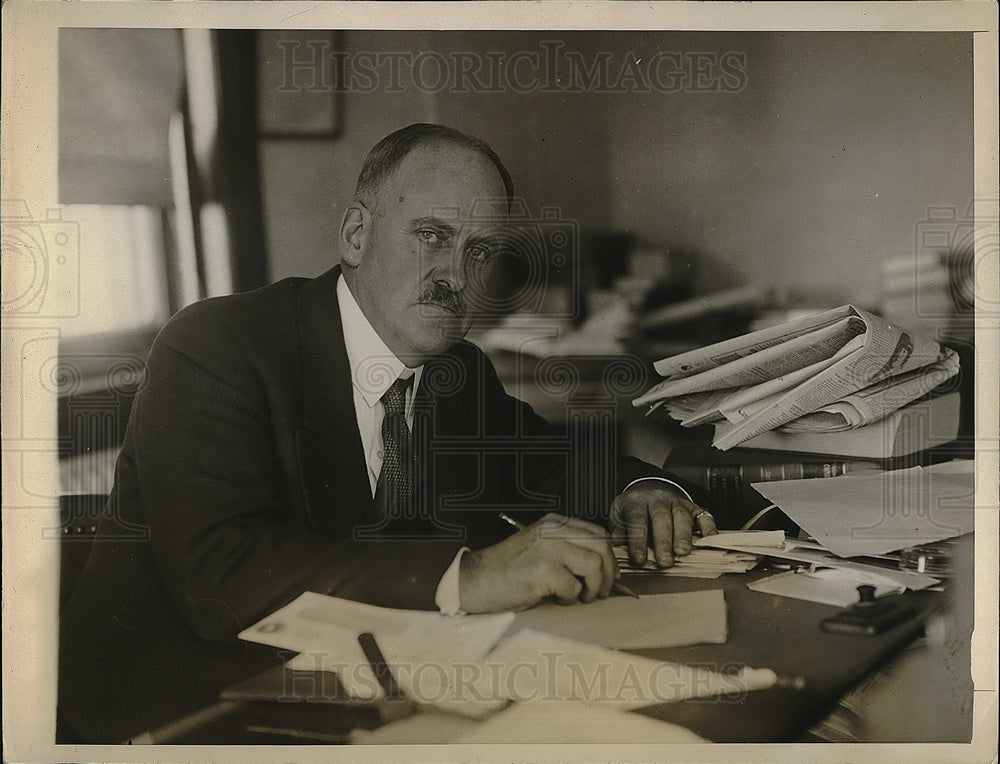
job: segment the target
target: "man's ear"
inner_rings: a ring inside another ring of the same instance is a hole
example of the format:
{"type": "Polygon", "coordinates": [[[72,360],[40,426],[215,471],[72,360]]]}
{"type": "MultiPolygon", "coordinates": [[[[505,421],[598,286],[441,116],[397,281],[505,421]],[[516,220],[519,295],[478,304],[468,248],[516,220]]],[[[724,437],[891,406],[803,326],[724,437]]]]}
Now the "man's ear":
{"type": "Polygon", "coordinates": [[[371,227],[371,213],[364,204],[356,200],[345,210],[340,229],[339,241],[341,260],[351,267],[356,267],[360,264],[363,257],[371,227]]]}

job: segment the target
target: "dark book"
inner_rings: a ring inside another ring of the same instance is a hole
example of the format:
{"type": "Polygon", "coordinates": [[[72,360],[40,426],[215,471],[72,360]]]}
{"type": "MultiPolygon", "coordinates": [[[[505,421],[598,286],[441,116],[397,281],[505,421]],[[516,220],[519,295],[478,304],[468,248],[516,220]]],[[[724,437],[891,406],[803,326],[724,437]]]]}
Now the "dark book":
{"type": "MultiPolygon", "coordinates": [[[[721,529],[737,529],[759,512],[771,503],[751,487],[751,483],[796,479],[825,478],[879,471],[885,466],[881,460],[818,456],[814,454],[780,453],[736,448],[722,453],[708,445],[684,447],[671,453],[664,467],[668,471],[701,487],[709,494],[712,504],[709,508],[721,529]]],[[[780,512],[772,512],[755,527],[765,529],[780,529],[790,533],[797,533],[798,528],[780,512]]]]}

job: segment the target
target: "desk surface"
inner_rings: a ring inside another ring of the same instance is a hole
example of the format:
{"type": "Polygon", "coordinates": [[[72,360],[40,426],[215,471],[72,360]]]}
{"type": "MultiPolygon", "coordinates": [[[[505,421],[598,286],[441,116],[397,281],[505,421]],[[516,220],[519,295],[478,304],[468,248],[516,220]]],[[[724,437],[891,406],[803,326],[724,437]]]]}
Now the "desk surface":
{"type": "MultiPolygon", "coordinates": [[[[779,676],[804,677],[806,686],[801,691],[785,687],[749,692],[738,698],[713,698],[684,701],[643,709],[639,713],[679,724],[715,742],[765,742],[792,741],[824,716],[845,692],[863,677],[889,660],[898,650],[922,634],[925,619],[944,605],[944,595],[936,592],[908,592],[903,596],[919,616],[877,637],[826,633],[819,628],[820,621],[841,608],[747,590],[746,581],[764,574],[756,573],[743,576],[725,576],[709,588],[695,579],[669,579],[672,592],[721,587],[725,592],[728,612],[729,636],[725,645],[699,645],[643,651],[638,653],[659,659],[723,670],[744,665],[774,670],[779,676]]],[[[661,581],[636,580],[634,588],[641,594],[663,589],[661,581]]]]}
{"type": "MultiPolygon", "coordinates": [[[[790,742],[823,717],[847,690],[922,633],[924,620],[944,605],[945,595],[934,592],[909,592],[903,595],[919,616],[876,637],[821,632],[819,622],[839,608],[747,590],[746,582],[765,573],[757,572],[745,575],[730,575],[714,580],[645,576],[629,578],[629,583],[639,594],[724,589],[728,612],[729,638],[725,644],[697,645],[635,652],[653,658],[722,670],[745,665],[772,669],[782,676],[801,676],[806,680],[804,689],[777,687],[769,690],[748,692],[739,697],[721,697],[678,702],[641,709],[638,713],[679,724],[715,742],[790,742]]],[[[312,743],[335,742],[353,728],[372,729],[380,724],[378,708],[309,703],[221,702],[154,733],[150,742],[191,744],[312,743]],[[278,728],[306,727],[326,731],[330,740],[265,737],[246,733],[248,724],[278,728]]]]}

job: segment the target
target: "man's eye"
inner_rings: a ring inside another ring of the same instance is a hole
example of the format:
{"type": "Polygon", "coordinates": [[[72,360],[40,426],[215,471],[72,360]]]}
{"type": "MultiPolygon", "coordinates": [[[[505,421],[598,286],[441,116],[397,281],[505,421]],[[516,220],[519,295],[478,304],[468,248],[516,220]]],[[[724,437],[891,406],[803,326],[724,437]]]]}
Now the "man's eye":
{"type": "Polygon", "coordinates": [[[443,242],[443,237],[436,231],[429,229],[422,229],[418,231],[418,235],[422,243],[436,245],[443,242]]]}
{"type": "Polygon", "coordinates": [[[490,261],[494,255],[494,251],[492,248],[482,245],[471,245],[466,251],[468,257],[472,260],[478,263],[485,263],[490,261]]]}

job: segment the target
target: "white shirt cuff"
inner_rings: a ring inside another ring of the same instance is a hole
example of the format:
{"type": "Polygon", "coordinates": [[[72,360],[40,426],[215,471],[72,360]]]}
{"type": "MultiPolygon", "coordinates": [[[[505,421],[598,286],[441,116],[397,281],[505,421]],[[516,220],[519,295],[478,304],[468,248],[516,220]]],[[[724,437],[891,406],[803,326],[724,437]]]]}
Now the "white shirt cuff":
{"type": "Polygon", "coordinates": [[[649,480],[655,480],[667,483],[677,489],[689,501],[694,502],[693,498],[690,495],[684,488],[672,480],[658,476],[649,476],[651,477],[640,478],[629,483],[621,492],[624,493],[635,484],[649,480]]]}
{"type": "Polygon", "coordinates": [[[466,552],[471,550],[467,547],[461,547],[451,564],[442,577],[438,585],[435,596],[435,603],[442,615],[466,615],[460,608],[461,603],[459,589],[461,559],[466,552]]]}

